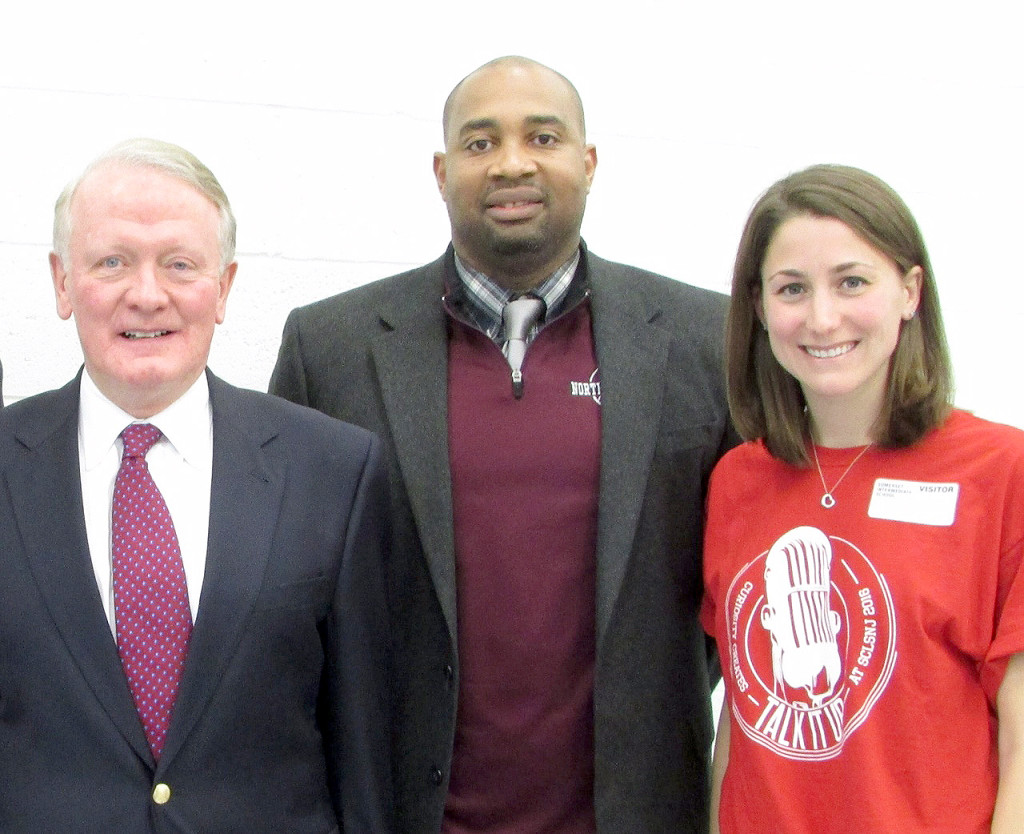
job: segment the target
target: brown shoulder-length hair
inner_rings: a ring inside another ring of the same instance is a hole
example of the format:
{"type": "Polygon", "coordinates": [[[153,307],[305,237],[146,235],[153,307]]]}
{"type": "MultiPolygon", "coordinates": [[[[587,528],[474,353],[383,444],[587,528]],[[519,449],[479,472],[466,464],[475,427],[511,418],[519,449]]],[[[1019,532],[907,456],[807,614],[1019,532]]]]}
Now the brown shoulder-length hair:
{"type": "Polygon", "coordinates": [[[772,455],[794,464],[808,464],[809,425],[805,413],[805,402],[799,383],[776,361],[756,312],[761,295],[763,259],[774,234],[784,221],[799,214],[838,220],[891,259],[904,274],[917,265],[923,272],[917,315],[903,323],[891,362],[885,401],[872,432],[874,442],[889,449],[910,446],[944,420],[950,410],[953,392],[952,371],[932,269],[919,228],[902,199],[884,182],[861,169],[836,165],[817,165],[788,176],[771,186],[755,204],[744,228],[735,263],[726,338],[726,366],[729,404],[735,427],[745,439],[762,438],[772,455]]]}

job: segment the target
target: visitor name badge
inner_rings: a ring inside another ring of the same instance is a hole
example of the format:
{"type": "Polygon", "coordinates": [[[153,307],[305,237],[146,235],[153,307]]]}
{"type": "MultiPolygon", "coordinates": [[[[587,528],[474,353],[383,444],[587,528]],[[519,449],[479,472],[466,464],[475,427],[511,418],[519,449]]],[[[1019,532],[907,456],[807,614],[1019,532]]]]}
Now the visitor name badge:
{"type": "Polygon", "coordinates": [[[959,492],[959,483],[938,483],[878,478],[875,482],[867,514],[872,518],[906,522],[934,526],[950,526],[954,523],[959,492]]]}

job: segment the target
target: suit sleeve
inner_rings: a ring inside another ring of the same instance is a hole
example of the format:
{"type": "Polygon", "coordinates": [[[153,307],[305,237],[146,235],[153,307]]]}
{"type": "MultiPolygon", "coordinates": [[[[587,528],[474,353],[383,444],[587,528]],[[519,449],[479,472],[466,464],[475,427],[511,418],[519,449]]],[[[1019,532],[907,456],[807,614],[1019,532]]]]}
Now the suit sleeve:
{"type": "Polygon", "coordinates": [[[291,311],[285,325],[277,360],[270,380],[269,393],[302,405],[310,406],[306,382],[306,376],[302,352],[302,347],[296,311],[291,311]]]}
{"type": "Polygon", "coordinates": [[[379,441],[374,437],[369,446],[351,510],[342,563],[326,635],[327,657],[325,686],[322,690],[326,748],[330,770],[332,796],[343,832],[385,833],[392,831],[392,794],[390,740],[391,698],[391,646],[390,623],[385,593],[385,560],[390,549],[385,479],[379,441]]]}

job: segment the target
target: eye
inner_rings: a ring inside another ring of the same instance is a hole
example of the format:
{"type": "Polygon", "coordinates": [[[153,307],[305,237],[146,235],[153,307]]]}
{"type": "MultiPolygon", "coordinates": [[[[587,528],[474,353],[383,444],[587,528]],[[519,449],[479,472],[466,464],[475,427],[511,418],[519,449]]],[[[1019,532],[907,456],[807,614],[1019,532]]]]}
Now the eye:
{"type": "Polygon", "coordinates": [[[793,298],[798,297],[806,291],[802,284],[793,282],[783,285],[777,289],[776,294],[784,299],[793,298]]]}
{"type": "Polygon", "coordinates": [[[179,280],[191,280],[195,273],[197,268],[196,263],[187,257],[178,256],[169,259],[164,262],[163,267],[168,275],[179,280]]]}
{"type": "Polygon", "coordinates": [[[867,280],[865,278],[858,276],[846,276],[841,280],[841,285],[844,290],[854,291],[862,288],[868,284],[867,280]]]}
{"type": "Polygon", "coordinates": [[[114,269],[121,265],[122,262],[120,258],[116,256],[108,256],[101,261],[101,265],[105,268],[110,269],[114,269]]]}
{"type": "Polygon", "coordinates": [[[489,150],[493,144],[490,139],[482,138],[477,138],[468,143],[467,150],[474,152],[483,152],[489,150]]]}
{"type": "Polygon", "coordinates": [[[542,147],[554,146],[558,141],[557,137],[551,134],[543,133],[534,137],[534,143],[542,147]]]}

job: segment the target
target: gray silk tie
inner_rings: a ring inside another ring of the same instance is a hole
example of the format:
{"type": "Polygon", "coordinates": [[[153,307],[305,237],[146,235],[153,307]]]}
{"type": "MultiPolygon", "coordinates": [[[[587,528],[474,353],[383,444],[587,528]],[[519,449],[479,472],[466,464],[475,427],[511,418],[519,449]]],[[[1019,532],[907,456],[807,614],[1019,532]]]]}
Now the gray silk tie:
{"type": "Polygon", "coordinates": [[[514,394],[517,399],[522,396],[523,387],[521,367],[525,356],[529,331],[543,313],[545,306],[544,301],[534,296],[523,296],[506,303],[502,311],[506,340],[503,351],[507,357],[511,372],[514,394]]]}

